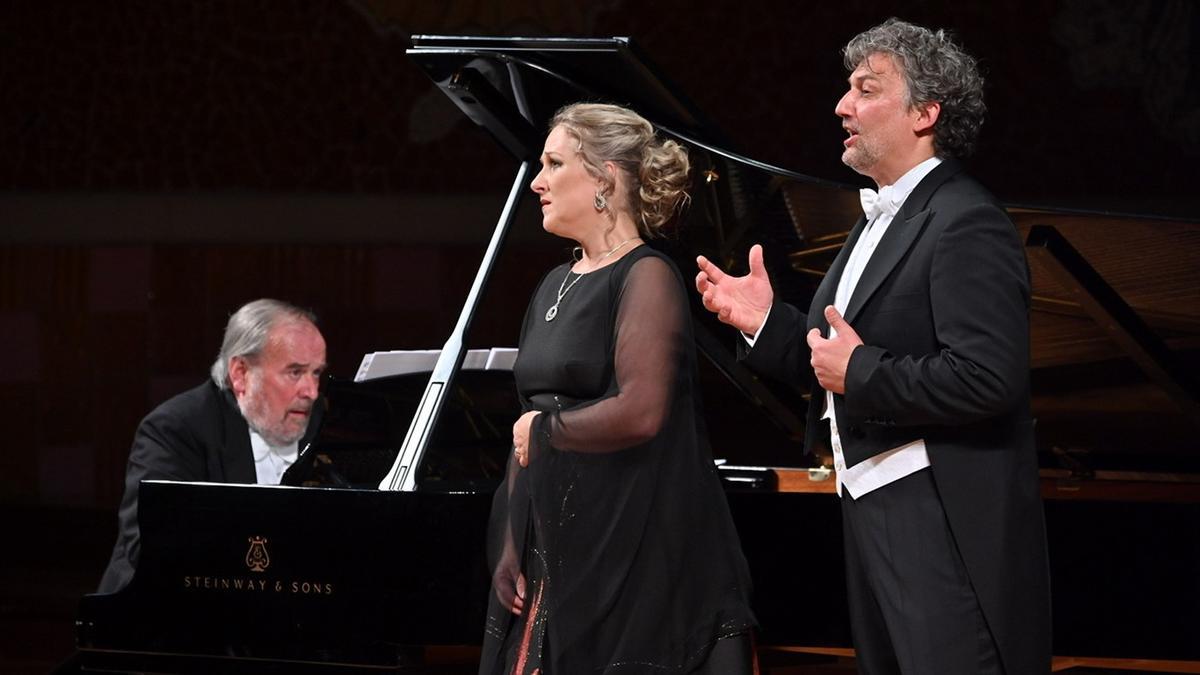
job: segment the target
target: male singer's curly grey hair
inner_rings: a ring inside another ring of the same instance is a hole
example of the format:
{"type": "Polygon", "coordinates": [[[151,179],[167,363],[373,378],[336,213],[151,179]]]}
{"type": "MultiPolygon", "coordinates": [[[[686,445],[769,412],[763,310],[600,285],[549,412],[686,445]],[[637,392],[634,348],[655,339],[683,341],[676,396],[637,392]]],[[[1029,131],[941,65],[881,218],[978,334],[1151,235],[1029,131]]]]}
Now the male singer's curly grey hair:
{"type": "Polygon", "coordinates": [[[845,67],[851,72],[874,54],[891,55],[905,80],[908,92],[908,102],[912,107],[937,101],[942,108],[933,130],[936,155],[942,156],[965,157],[973,151],[986,111],[983,99],[983,79],[978,71],[976,60],[960,48],[944,30],[933,31],[895,18],[890,19],[852,38],[843,50],[845,67]]]}

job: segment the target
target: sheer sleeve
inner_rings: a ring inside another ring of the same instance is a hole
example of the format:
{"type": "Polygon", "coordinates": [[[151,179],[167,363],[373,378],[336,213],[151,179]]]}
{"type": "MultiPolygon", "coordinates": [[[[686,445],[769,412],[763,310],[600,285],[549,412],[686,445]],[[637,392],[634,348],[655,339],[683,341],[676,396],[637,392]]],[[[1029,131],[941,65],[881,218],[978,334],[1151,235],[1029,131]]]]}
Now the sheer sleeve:
{"type": "Polygon", "coordinates": [[[668,263],[656,257],[648,256],[634,263],[625,279],[618,298],[614,329],[614,362],[616,390],[612,395],[568,410],[543,413],[534,418],[530,436],[530,456],[535,459],[549,447],[581,453],[613,452],[641,444],[656,436],[670,413],[671,399],[678,375],[685,337],[686,300],[680,281],[668,263]]]}
{"type": "Polygon", "coordinates": [[[489,561],[493,574],[492,580],[495,599],[505,611],[496,613],[502,618],[508,618],[507,612],[512,606],[523,561],[521,553],[525,548],[525,541],[528,519],[528,491],[524,474],[510,452],[506,478],[494,495],[491,521],[489,525],[489,561]]]}

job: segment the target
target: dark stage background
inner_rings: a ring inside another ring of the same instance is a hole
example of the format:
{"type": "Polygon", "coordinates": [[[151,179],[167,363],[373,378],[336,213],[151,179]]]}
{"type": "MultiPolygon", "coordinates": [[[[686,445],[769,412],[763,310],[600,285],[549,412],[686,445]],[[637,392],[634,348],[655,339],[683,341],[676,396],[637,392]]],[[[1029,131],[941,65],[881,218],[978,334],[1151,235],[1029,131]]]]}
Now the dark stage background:
{"type": "MultiPolygon", "coordinates": [[[[517,165],[460,114],[405,56],[408,34],[630,36],[743,154],[808,174],[861,184],[839,161],[842,133],[832,110],[846,79],[838,50],[850,36],[892,15],[953,30],[983,64],[990,112],[972,170],[1007,202],[1197,218],[1195,178],[1200,143],[1200,6],[1189,0],[889,3],[855,0],[833,3],[598,0],[590,3],[374,0],[314,2],[120,0],[92,3],[55,0],[0,5],[0,425],[0,499],[8,529],[0,586],[0,671],[41,672],[70,651],[75,601],[98,580],[115,533],[114,514],[132,430],[151,406],[203,379],[228,313],[252,297],[277,296],[311,307],[321,316],[334,374],[349,378],[367,350],[440,346],[452,327],[517,165]]],[[[469,346],[514,345],[526,297],[542,271],[559,259],[566,247],[542,233],[535,212],[525,210],[469,346]]]]}

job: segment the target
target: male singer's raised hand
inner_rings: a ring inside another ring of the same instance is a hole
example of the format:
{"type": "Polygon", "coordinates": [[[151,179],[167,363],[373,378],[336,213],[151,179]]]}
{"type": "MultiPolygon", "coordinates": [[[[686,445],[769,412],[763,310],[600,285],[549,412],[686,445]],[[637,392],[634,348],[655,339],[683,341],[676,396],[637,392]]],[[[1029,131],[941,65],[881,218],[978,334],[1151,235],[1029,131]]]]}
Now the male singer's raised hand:
{"type": "Polygon", "coordinates": [[[736,328],[747,334],[753,335],[759,330],[773,301],[773,292],[763,262],[762,246],[756,244],[749,250],[749,274],[739,277],[727,275],[703,255],[696,258],[699,269],[695,282],[697,290],[701,294],[704,307],[718,316],[719,320],[736,328]]]}

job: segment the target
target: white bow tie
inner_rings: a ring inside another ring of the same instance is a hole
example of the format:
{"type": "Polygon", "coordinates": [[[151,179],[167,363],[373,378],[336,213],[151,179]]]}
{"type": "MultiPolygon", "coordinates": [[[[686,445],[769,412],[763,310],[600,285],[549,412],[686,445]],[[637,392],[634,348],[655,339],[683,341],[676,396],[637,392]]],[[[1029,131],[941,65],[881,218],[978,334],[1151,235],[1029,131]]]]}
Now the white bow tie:
{"type": "Polygon", "coordinates": [[[893,187],[889,185],[881,188],[878,193],[871,189],[860,189],[860,198],[861,204],[868,221],[872,221],[884,213],[894,217],[900,205],[896,203],[893,187]]]}

